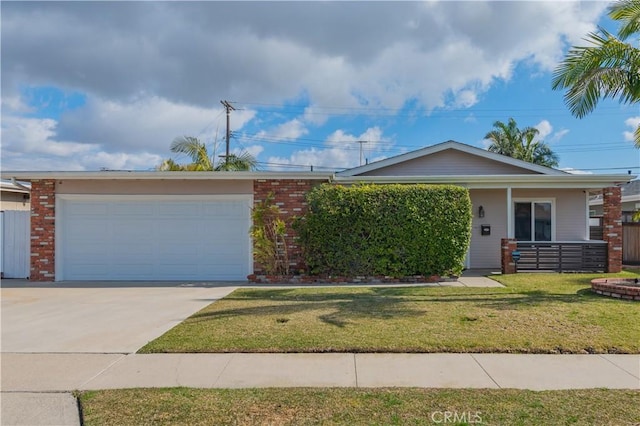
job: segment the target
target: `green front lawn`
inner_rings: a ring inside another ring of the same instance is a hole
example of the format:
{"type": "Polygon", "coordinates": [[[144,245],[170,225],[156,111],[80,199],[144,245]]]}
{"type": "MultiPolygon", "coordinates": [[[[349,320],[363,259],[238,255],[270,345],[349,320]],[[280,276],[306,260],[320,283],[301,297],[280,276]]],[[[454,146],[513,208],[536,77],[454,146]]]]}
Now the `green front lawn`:
{"type": "Polygon", "coordinates": [[[607,390],[599,389],[534,392],[525,390],[419,389],[310,389],[306,388],[288,389],[238,389],[234,390],[173,388],[169,389],[138,389],[95,391],[79,394],[84,425],[139,425],[143,424],[166,425],[170,424],[193,425],[255,425],[320,424],[369,425],[420,424],[424,425],[447,424],[535,425],[635,425],[640,419],[640,392],[628,390],[607,390]]]}
{"type": "MultiPolygon", "coordinates": [[[[516,274],[496,277],[507,288],[423,287],[345,287],[286,289],[241,289],[205,308],[141,349],[141,353],[162,352],[498,352],[529,353],[640,353],[640,303],[613,299],[593,294],[590,290],[590,279],[604,275],[574,274],[516,274]]],[[[637,272],[624,272],[620,276],[639,277],[637,272]]]]}

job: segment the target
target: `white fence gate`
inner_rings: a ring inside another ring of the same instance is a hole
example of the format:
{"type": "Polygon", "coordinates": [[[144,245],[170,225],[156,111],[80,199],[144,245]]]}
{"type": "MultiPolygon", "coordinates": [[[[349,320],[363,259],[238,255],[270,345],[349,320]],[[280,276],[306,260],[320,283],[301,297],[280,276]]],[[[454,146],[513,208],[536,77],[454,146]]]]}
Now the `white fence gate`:
{"type": "Polygon", "coordinates": [[[0,263],[1,267],[0,271],[3,278],[28,278],[30,274],[30,211],[2,211],[0,214],[0,263]]]}

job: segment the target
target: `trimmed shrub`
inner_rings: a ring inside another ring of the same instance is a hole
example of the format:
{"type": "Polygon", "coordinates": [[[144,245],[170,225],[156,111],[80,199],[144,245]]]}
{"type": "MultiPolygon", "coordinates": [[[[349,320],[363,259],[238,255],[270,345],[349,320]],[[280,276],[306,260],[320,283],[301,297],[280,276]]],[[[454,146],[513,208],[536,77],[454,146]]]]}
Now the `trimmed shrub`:
{"type": "Polygon", "coordinates": [[[295,223],[307,265],[311,274],[358,276],[391,276],[398,277],[420,275],[424,276],[458,274],[462,271],[470,239],[472,213],[468,189],[449,185],[357,185],[349,187],[325,184],[312,189],[307,195],[308,212],[295,223]]]}

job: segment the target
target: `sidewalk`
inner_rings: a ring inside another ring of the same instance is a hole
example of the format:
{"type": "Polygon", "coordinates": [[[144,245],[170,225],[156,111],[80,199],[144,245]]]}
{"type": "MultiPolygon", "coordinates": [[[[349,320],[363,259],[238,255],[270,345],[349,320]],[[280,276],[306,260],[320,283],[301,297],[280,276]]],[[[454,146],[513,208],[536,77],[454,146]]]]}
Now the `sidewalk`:
{"type": "Polygon", "coordinates": [[[252,354],[246,353],[210,354],[22,354],[2,353],[2,392],[61,392],[119,388],[184,386],[206,388],[279,387],[424,387],[447,388],[512,388],[538,390],[596,388],[640,389],[640,355],[607,355],[451,354],[336,353],[316,354],[252,354]]]}
{"type": "Polygon", "coordinates": [[[252,354],[242,353],[220,354],[33,354],[2,353],[2,424],[60,424],[79,425],[79,419],[71,391],[147,387],[244,388],[263,387],[403,387],[456,388],[509,388],[541,390],[595,388],[640,389],[640,355],[539,355],[517,354],[369,354],[339,353],[315,354],[252,354]]]}

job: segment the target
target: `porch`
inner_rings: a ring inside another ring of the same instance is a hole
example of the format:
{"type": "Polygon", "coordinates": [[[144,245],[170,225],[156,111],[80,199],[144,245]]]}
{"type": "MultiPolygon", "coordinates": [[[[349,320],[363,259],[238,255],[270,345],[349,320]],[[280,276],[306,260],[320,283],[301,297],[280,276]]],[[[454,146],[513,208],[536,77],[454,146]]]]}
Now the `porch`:
{"type": "Polygon", "coordinates": [[[607,268],[607,243],[603,241],[582,241],[578,242],[517,242],[517,250],[520,259],[516,262],[516,271],[583,272],[605,272],[607,268]]]}

